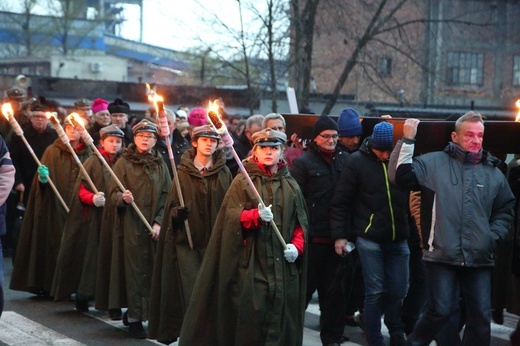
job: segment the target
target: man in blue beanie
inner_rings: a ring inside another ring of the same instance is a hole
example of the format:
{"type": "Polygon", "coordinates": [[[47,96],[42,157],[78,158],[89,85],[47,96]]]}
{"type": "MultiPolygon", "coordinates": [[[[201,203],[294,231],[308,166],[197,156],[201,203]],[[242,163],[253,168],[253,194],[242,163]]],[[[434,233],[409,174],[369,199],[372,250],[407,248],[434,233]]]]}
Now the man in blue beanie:
{"type": "Polygon", "coordinates": [[[336,255],[334,248],[334,240],[331,236],[329,215],[330,211],[330,204],[345,159],[349,154],[338,149],[336,145],[338,141],[338,125],[332,118],[326,115],[321,115],[313,125],[313,141],[306,152],[294,160],[290,170],[291,174],[297,182],[305,198],[309,216],[308,247],[307,292],[307,305],[313,294],[317,289],[319,299],[321,332],[320,337],[323,345],[337,345],[348,339],[343,337],[344,326],[345,300],[343,292],[343,274],[340,270],[344,265],[346,258],[336,255]]]}
{"type": "Polygon", "coordinates": [[[341,113],[338,119],[338,125],[339,141],[337,145],[339,149],[340,148],[349,153],[356,151],[358,149],[359,143],[362,133],[362,128],[361,124],[360,115],[352,108],[345,108],[341,113]]]}
{"type": "Polygon", "coordinates": [[[364,140],[358,151],[351,154],[346,160],[331,203],[331,236],[335,241],[336,254],[344,256],[350,252],[346,247],[348,241],[355,241],[361,264],[365,285],[364,322],[369,345],[385,345],[381,329],[381,316],[385,316],[384,321],[389,330],[391,346],[401,346],[405,344],[404,325],[401,320],[401,302],[407,293],[409,271],[408,267],[409,251],[407,240],[409,235],[408,214],[408,192],[390,183],[387,172],[388,159],[393,147],[393,125],[387,122],[380,122],[374,127],[372,135],[364,140]]]}
{"type": "MultiPolygon", "coordinates": [[[[345,293],[346,301],[345,324],[349,326],[359,326],[364,329],[364,326],[359,324],[359,319],[362,315],[364,310],[364,286],[361,265],[357,250],[348,256],[346,256],[348,260],[347,267],[347,274],[345,277],[345,293]],[[360,315],[355,316],[358,310],[360,315]]],[[[352,153],[358,150],[362,133],[362,126],[359,113],[354,108],[346,108],[340,114],[338,120],[338,129],[339,139],[337,147],[345,152],[352,153]]]]}

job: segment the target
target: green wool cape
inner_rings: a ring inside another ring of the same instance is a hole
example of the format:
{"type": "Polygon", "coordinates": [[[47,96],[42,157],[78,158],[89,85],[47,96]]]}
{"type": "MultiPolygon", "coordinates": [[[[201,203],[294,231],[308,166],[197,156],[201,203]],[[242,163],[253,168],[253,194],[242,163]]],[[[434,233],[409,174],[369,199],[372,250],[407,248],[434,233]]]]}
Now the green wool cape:
{"type": "Polygon", "coordinates": [[[223,200],[232,180],[232,175],[225,164],[226,158],[223,151],[217,150],[213,156],[213,166],[202,175],[193,163],[196,149],[194,148],[184,153],[177,171],[185,204],[190,210],[188,221],[193,244],[193,251],[189,246],[184,223],[173,223],[169,215],[171,208],[180,205],[177,187],[172,183],[165,210],[168,216],[163,219],[160,235],[157,246],[157,251],[152,282],[151,311],[148,332],[150,338],[161,340],[170,340],[178,338],[183,319],[210,236],[212,227],[215,222],[223,200]]]}
{"type": "MultiPolygon", "coordinates": [[[[122,192],[113,177],[107,186],[105,208],[102,221],[98,259],[98,273],[96,287],[96,309],[114,309],[128,307],[128,313],[130,317],[140,320],[147,320],[149,313],[149,301],[156,242],[152,238],[147,228],[132,206],[125,204],[122,200],[122,192]]],[[[135,203],[148,222],[152,227],[154,222],[161,224],[164,206],[171,182],[169,171],[160,154],[152,149],[150,153],[140,154],[132,143],[114,165],[112,169],[125,188],[132,192],[135,203]]]]}
{"type": "MultiPolygon", "coordinates": [[[[62,234],[67,217],[67,213],[59,201],[49,184],[39,183],[37,172],[34,178],[22,227],[20,233],[16,259],[11,279],[10,289],[37,293],[49,294],[51,290],[62,234]]],[[[80,172],[80,168],[66,145],[59,138],[47,148],[41,159],[41,163],[48,167],[50,177],[66,204],[70,207],[76,181],[80,172]]],[[[76,152],[81,162],[91,156],[92,151],[89,147],[81,146],[76,152]]]]}
{"type": "MultiPolygon", "coordinates": [[[[81,184],[89,191],[94,192],[85,177],[81,174],[76,183],[69,213],[64,229],[51,294],[55,300],[61,300],[68,299],[73,292],[86,297],[94,297],[95,293],[97,266],[97,258],[101,220],[104,208],[83,204],[77,195],[81,184]]],[[[98,156],[93,156],[85,161],[84,168],[99,192],[104,192],[110,178],[110,174],[104,166],[98,156]]]]}
{"type": "MultiPolygon", "coordinates": [[[[285,260],[282,245],[269,224],[263,224],[259,229],[243,230],[240,221],[240,216],[243,210],[257,208],[258,202],[241,172],[234,180],[225,198],[215,224],[184,320],[179,340],[180,345],[221,345],[225,346],[254,345],[302,345],[305,305],[306,277],[306,252],[294,263],[290,263],[285,260]]],[[[286,242],[290,242],[296,225],[300,224],[304,231],[305,243],[308,225],[305,201],[297,183],[290,175],[285,165],[273,176],[268,176],[253,162],[245,162],[245,166],[264,203],[272,206],[274,220],[286,242]]]]}

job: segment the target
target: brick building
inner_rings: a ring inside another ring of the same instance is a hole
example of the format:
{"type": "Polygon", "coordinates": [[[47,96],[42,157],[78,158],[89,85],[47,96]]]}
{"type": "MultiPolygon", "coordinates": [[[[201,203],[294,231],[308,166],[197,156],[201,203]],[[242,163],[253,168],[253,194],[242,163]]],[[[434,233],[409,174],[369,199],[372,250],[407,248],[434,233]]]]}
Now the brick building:
{"type": "MultiPolygon", "coordinates": [[[[467,106],[471,104],[480,107],[513,107],[520,94],[520,1],[496,0],[492,1],[466,0],[409,0],[385,23],[380,20],[374,24],[382,27],[371,29],[381,31],[365,47],[357,59],[357,64],[340,92],[344,98],[349,98],[356,102],[391,103],[403,106],[419,105],[426,106],[467,106]]],[[[351,55],[377,10],[376,1],[368,2],[355,1],[341,2],[328,1],[320,3],[316,21],[312,69],[313,85],[310,92],[325,94],[332,92],[347,59],[351,55]]],[[[381,18],[389,15],[389,11],[398,1],[388,1],[388,5],[381,13],[381,18]]]]}

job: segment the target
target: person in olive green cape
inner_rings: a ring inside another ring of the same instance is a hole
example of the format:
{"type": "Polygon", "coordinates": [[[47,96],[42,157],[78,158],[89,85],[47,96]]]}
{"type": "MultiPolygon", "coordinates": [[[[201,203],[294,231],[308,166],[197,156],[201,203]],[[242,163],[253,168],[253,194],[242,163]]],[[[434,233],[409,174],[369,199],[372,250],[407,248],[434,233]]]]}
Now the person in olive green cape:
{"type": "Polygon", "coordinates": [[[253,134],[253,156],[243,163],[265,204],[273,207],[256,207],[258,203],[242,172],[237,175],[227,193],[215,224],[184,320],[179,339],[179,345],[302,345],[305,307],[306,260],[305,241],[308,222],[305,202],[298,185],[282,162],[278,162],[286,139],[285,134],[269,129],[253,134]],[[287,244],[286,251],[269,223],[269,219],[274,220],[287,244]],[[265,157],[264,151],[276,150],[274,157],[265,157]]]}
{"type": "Polygon", "coordinates": [[[232,176],[226,165],[226,156],[223,150],[217,150],[219,135],[206,125],[192,129],[192,148],[183,154],[177,171],[186,207],[180,207],[178,191],[174,183],[171,187],[165,211],[172,216],[163,219],[159,238],[152,282],[151,309],[148,333],[150,338],[166,343],[172,343],[179,335],[182,322],[210,236],[212,228],[225,195],[232,181],[232,176]],[[187,216],[194,249],[190,248],[183,220],[187,216]]]}
{"type": "MultiPolygon", "coordinates": [[[[76,308],[81,311],[88,311],[88,299],[94,297],[95,292],[97,265],[97,256],[101,221],[105,199],[104,192],[111,175],[97,156],[93,156],[85,161],[84,166],[86,171],[99,192],[95,194],[85,177],[81,175],[76,183],[75,192],[68,217],[65,226],[57,263],[51,294],[55,300],[61,300],[68,299],[72,293],[77,293],[76,300],[76,308]]],[[[111,166],[115,163],[121,154],[123,133],[115,124],[101,128],[100,133],[100,146],[99,151],[103,156],[106,162],[111,166]]]]}
{"type": "MultiPolygon", "coordinates": [[[[49,184],[40,182],[39,173],[35,173],[23,224],[21,229],[16,258],[11,279],[10,289],[30,292],[40,295],[49,295],[51,290],[62,234],[67,216],[67,213],[59,201],[49,184]]],[[[74,186],[80,172],[80,168],[66,145],[59,138],[47,148],[41,159],[41,163],[47,167],[49,175],[66,204],[70,206],[74,190],[74,186]]],[[[65,123],[64,130],[81,162],[91,156],[92,150],[80,141],[79,134],[70,123],[65,123]]]]}
{"type": "Polygon", "coordinates": [[[133,126],[135,144],[130,145],[113,167],[113,171],[127,190],[121,191],[115,180],[111,178],[106,191],[107,198],[102,222],[101,235],[99,253],[98,263],[98,287],[105,285],[101,292],[96,289],[96,308],[104,304],[109,309],[129,308],[123,316],[123,322],[130,327],[128,332],[132,338],[144,338],[148,337],[141,323],[149,318],[149,301],[155,251],[155,241],[158,237],[163,215],[164,205],[171,183],[168,169],[160,154],[153,149],[157,138],[157,126],[146,119],[133,126]],[[134,202],[153,229],[151,234],[131,205],[134,202]],[[108,270],[99,270],[99,266],[109,267],[108,270]],[[102,278],[99,275],[110,275],[102,278]]]}

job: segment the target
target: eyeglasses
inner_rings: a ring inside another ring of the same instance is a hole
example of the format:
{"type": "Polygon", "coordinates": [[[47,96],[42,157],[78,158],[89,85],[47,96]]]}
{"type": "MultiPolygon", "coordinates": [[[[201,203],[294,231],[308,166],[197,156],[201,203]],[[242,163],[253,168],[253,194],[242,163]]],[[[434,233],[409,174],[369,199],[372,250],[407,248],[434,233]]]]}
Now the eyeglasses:
{"type": "Polygon", "coordinates": [[[136,135],[135,137],[140,139],[144,139],[148,141],[155,139],[156,139],[155,136],[141,135],[136,135]]]}
{"type": "Polygon", "coordinates": [[[284,127],[280,126],[280,127],[273,126],[269,127],[273,130],[274,130],[282,132],[284,131],[284,127]]]}
{"type": "Polygon", "coordinates": [[[320,138],[321,137],[327,141],[331,139],[336,140],[340,137],[339,136],[338,134],[330,135],[325,135],[319,134],[320,138]]]}

